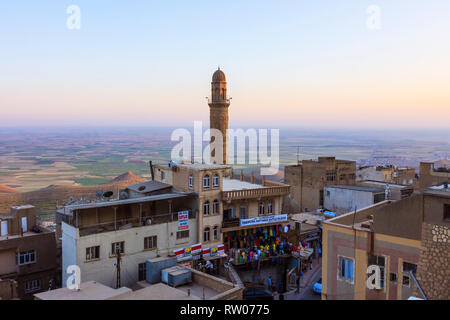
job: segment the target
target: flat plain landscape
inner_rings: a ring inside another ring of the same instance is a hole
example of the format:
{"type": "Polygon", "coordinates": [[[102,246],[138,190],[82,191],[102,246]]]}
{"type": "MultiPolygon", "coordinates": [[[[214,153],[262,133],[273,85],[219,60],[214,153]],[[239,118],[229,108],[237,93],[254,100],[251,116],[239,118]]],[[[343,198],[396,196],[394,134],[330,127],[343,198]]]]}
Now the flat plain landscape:
{"type": "MultiPolygon", "coordinates": [[[[92,186],[105,183],[119,175],[129,171],[144,178],[150,178],[148,161],[151,160],[155,163],[166,163],[170,158],[171,151],[177,142],[169,139],[174,128],[74,128],[0,128],[0,184],[25,192],[36,190],[53,185],[92,186]]],[[[314,159],[320,156],[335,156],[340,159],[355,160],[361,165],[378,164],[390,164],[418,168],[419,161],[448,161],[450,157],[450,133],[443,131],[439,132],[367,131],[304,129],[280,128],[280,166],[296,163],[298,150],[300,159],[314,159]]],[[[236,169],[242,168],[247,173],[256,167],[238,165],[236,169]]]]}

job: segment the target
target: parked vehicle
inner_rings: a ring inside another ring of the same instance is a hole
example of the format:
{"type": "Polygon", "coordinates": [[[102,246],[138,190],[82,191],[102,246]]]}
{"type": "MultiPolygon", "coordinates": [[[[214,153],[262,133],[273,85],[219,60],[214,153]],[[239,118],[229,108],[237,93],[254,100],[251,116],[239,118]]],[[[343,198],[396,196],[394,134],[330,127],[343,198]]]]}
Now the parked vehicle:
{"type": "Polygon", "coordinates": [[[322,286],[322,278],[320,278],[313,286],[313,292],[317,294],[321,294],[322,286]]]}
{"type": "Polygon", "coordinates": [[[243,292],[243,299],[246,300],[273,300],[274,298],[273,293],[268,290],[264,288],[255,287],[251,287],[249,288],[245,288],[243,292]]]}

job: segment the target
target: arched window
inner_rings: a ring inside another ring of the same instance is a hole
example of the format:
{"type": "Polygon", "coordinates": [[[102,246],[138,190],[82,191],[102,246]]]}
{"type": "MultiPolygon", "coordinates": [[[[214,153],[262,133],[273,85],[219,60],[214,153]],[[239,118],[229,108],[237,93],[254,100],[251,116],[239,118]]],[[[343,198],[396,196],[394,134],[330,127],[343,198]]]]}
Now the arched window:
{"type": "Polygon", "coordinates": [[[203,185],[204,189],[209,189],[210,185],[210,177],[208,174],[204,176],[203,179],[203,185]]]}
{"type": "Polygon", "coordinates": [[[204,204],[204,215],[207,216],[210,214],[210,205],[209,201],[206,201],[204,204]]]}
{"type": "Polygon", "coordinates": [[[273,204],[271,200],[268,204],[268,214],[273,214],[273,204]]]}
{"type": "Polygon", "coordinates": [[[219,187],[220,178],[218,174],[214,174],[213,179],[213,187],[219,187]]]}
{"type": "Polygon", "coordinates": [[[213,238],[214,240],[218,240],[219,238],[219,230],[218,226],[215,226],[213,229],[213,238]]]}
{"type": "Polygon", "coordinates": [[[218,214],[219,212],[219,202],[216,198],[213,202],[213,214],[218,214]]]}
{"type": "Polygon", "coordinates": [[[265,209],[264,202],[260,202],[259,207],[259,215],[264,215],[265,211],[265,209]]]}
{"type": "Polygon", "coordinates": [[[210,241],[210,228],[208,227],[204,229],[204,242],[206,242],[210,241]]]}
{"type": "Polygon", "coordinates": [[[192,188],[193,186],[193,176],[191,173],[189,176],[189,188],[192,188]]]}

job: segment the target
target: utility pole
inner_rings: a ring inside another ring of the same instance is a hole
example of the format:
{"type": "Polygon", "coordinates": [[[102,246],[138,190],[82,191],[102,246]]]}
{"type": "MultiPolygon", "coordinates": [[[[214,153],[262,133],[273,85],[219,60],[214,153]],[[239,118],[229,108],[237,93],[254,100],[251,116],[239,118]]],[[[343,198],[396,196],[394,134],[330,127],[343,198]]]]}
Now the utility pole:
{"type": "Polygon", "coordinates": [[[120,270],[121,255],[120,251],[120,247],[116,245],[116,265],[117,276],[116,277],[116,289],[120,288],[121,287],[120,270]]]}

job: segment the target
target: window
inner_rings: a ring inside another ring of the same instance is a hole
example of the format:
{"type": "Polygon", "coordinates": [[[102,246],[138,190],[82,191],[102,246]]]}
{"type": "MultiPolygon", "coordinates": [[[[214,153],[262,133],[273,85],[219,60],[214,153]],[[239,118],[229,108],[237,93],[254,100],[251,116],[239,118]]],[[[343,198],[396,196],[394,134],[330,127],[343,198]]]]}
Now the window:
{"type": "Polygon", "coordinates": [[[218,214],[219,212],[219,202],[218,200],[214,200],[213,203],[213,214],[218,214]]]}
{"type": "Polygon", "coordinates": [[[415,264],[410,263],[406,262],[403,262],[403,267],[402,265],[403,271],[404,272],[410,273],[408,272],[412,271],[413,274],[415,274],[417,269],[417,265],[415,264]]]}
{"type": "Polygon", "coordinates": [[[346,176],[345,174],[341,174],[340,177],[341,182],[343,180],[345,180],[346,176]]]}
{"type": "Polygon", "coordinates": [[[374,201],[373,199],[374,204],[382,201],[386,200],[386,196],[384,192],[383,193],[375,194],[374,197],[374,201]]]}
{"type": "Polygon", "coordinates": [[[327,190],[327,197],[330,197],[330,192],[331,191],[327,190]]]}
{"type": "Polygon", "coordinates": [[[36,279],[36,280],[27,281],[25,284],[25,292],[32,292],[40,289],[41,287],[41,283],[40,279],[36,279]]]}
{"type": "Polygon", "coordinates": [[[210,177],[208,174],[204,176],[203,179],[203,188],[205,189],[209,189],[210,185],[210,177]]]}
{"type": "Polygon", "coordinates": [[[235,219],[235,212],[234,207],[230,207],[229,209],[230,219],[235,219]]]}
{"type": "Polygon", "coordinates": [[[145,237],[144,240],[144,248],[145,250],[150,249],[156,249],[157,247],[157,236],[151,236],[149,237],[145,237]]]}
{"type": "Polygon", "coordinates": [[[165,179],[165,173],[163,170],[161,173],[161,180],[164,181],[165,179]]]}
{"type": "Polygon", "coordinates": [[[7,236],[8,234],[8,221],[4,220],[5,221],[1,221],[0,237],[1,236],[7,236]]]}
{"type": "Polygon", "coordinates": [[[368,258],[368,265],[377,265],[380,269],[380,275],[381,279],[380,280],[380,284],[381,288],[384,288],[385,278],[385,262],[386,258],[383,256],[369,255],[368,258]]]}
{"type": "Polygon", "coordinates": [[[124,241],[120,242],[112,243],[112,245],[111,254],[114,255],[118,252],[120,252],[122,255],[124,252],[124,241]]]}
{"type": "Polygon", "coordinates": [[[450,204],[444,204],[444,220],[450,220],[450,204]]]}
{"type": "Polygon", "coordinates": [[[350,180],[354,180],[355,178],[355,174],[351,173],[353,174],[349,174],[349,178],[350,180]]]}
{"type": "Polygon", "coordinates": [[[271,200],[268,204],[268,214],[273,214],[273,204],[271,200]]]}
{"type": "Polygon", "coordinates": [[[213,229],[213,236],[214,240],[218,240],[219,238],[219,230],[218,226],[215,226],[213,229]]]}
{"type": "Polygon", "coordinates": [[[220,179],[218,174],[214,174],[213,179],[213,187],[219,187],[219,183],[220,179]]]}
{"type": "Polygon", "coordinates": [[[193,188],[193,176],[191,173],[189,176],[189,188],[193,188]]]}
{"type": "Polygon", "coordinates": [[[86,248],[86,261],[97,259],[99,259],[99,250],[100,246],[94,246],[92,247],[86,248]]]}
{"type": "Polygon", "coordinates": [[[353,268],[354,264],[353,259],[343,257],[339,256],[338,263],[338,279],[343,280],[349,281],[353,283],[354,276],[353,273],[353,268]]]}
{"type": "Polygon", "coordinates": [[[336,179],[336,173],[327,173],[326,175],[327,181],[335,181],[336,179]]]}
{"type": "Polygon", "coordinates": [[[246,206],[241,206],[240,209],[240,217],[241,219],[245,219],[246,217],[246,206]]]}
{"type": "Polygon", "coordinates": [[[390,281],[393,282],[397,282],[397,274],[395,273],[390,273],[390,281]]]}
{"type": "Polygon", "coordinates": [[[210,241],[210,228],[208,227],[204,229],[204,242],[206,242],[210,241]]]}
{"type": "Polygon", "coordinates": [[[27,217],[23,217],[21,218],[22,232],[24,233],[28,231],[27,224],[27,217]]]}
{"type": "Polygon", "coordinates": [[[403,286],[410,287],[411,280],[410,279],[410,273],[411,271],[414,275],[415,274],[417,269],[417,266],[418,265],[407,262],[403,262],[402,269],[403,274],[402,281],[403,286]]]}
{"type": "Polygon", "coordinates": [[[18,264],[21,265],[29,264],[37,262],[36,261],[36,254],[35,250],[31,250],[27,251],[21,252],[18,254],[18,264]]]}
{"type": "Polygon", "coordinates": [[[146,279],[146,264],[145,262],[143,263],[138,264],[138,281],[142,281],[146,279]]]}
{"type": "Polygon", "coordinates": [[[206,201],[204,204],[204,215],[207,216],[210,214],[210,205],[209,201],[206,201]]]}
{"type": "Polygon", "coordinates": [[[182,239],[189,238],[189,230],[185,230],[181,231],[178,231],[176,236],[178,240],[179,239],[182,239]]]}
{"type": "Polygon", "coordinates": [[[260,202],[259,205],[259,215],[264,215],[265,213],[265,206],[263,202],[260,202]]]}

